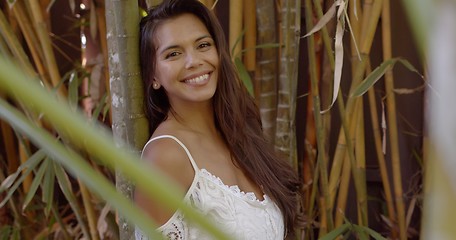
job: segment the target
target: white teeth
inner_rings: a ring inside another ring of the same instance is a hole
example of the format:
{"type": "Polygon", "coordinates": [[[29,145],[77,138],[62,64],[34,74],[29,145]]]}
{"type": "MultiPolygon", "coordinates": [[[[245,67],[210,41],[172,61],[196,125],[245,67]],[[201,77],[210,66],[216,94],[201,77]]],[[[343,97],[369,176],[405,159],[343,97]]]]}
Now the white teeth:
{"type": "Polygon", "coordinates": [[[198,77],[186,80],[185,79],[185,83],[198,83],[206,80],[209,76],[209,74],[206,74],[202,75],[198,77]]]}

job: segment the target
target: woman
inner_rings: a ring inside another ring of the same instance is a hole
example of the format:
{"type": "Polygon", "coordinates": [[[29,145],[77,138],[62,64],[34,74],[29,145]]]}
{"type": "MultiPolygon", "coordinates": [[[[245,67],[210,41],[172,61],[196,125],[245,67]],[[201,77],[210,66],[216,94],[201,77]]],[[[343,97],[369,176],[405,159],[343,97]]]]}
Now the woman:
{"type": "MultiPolygon", "coordinates": [[[[283,239],[286,234],[293,234],[297,222],[299,181],[293,169],[284,161],[278,158],[274,151],[263,136],[258,109],[240,80],[230,58],[227,44],[218,20],[204,5],[195,0],[165,0],[162,4],[150,10],[141,22],[140,56],[142,73],[146,88],[146,104],[152,137],[143,149],[142,157],[147,163],[165,173],[182,187],[182,200],[209,217],[221,228],[236,239],[283,239]]],[[[185,217],[178,210],[172,211],[161,208],[138,189],[135,193],[135,202],[161,226],[158,230],[170,239],[211,239],[206,233],[186,221],[185,217]]],[[[145,239],[140,230],[137,230],[137,239],[145,239]]]]}

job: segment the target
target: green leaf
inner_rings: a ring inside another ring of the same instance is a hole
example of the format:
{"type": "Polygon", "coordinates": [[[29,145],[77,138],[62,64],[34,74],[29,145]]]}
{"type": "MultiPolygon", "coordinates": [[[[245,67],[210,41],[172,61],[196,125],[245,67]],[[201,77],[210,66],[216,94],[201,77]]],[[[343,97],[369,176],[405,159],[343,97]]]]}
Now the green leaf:
{"type": "Polygon", "coordinates": [[[397,61],[397,59],[390,59],[384,62],[367,76],[355,89],[351,95],[351,97],[357,97],[361,96],[369,90],[386,72],[387,71],[392,68],[397,61]]]}
{"type": "MultiPolygon", "coordinates": [[[[150,236],[156,236],[151,239],[162,239],[154,230],[156,225],[148,217],[116,190],[112,183],[93,169],[82,157],[71,151],[58,142],[47,132],[43,129],[37,127],[29,122],[24,115],[12,107],[5,100],[0,98],[0,117],[4,119],[15,127],[19,131],[26,135],[41,148],[56,160],[65,165],[75,175],[80,176],[82,181],[94,192],[99,194],[105,200],[110,204],[118,209],[123,216],[127,217],[143,229],[150,236]]],[[[119,153],[118,149],[113,148],[112,151],[119,153]]]]}
{"type": "Polygon", "coordinates": [[[106,100],[108,95],[105,93],[100,100],[96,106],[92,114],[92,120],[95,121],[99,116],[103,108],[107,105],[106,100]]]}
{"type": "Polygon", "coordinates": [[[403,64],[406,68],[413,72],[414,72],[420,76],[422,77],[420,78],[424,78],[424,77],[410,62],[404,59],[398,59],[399,62],[403,64]]]}
{"type": "Polygon", "coordinates": [[[244,83],[244,84],[251,96],[254,96],[254,92],[253,85],[250,75],[246,69],[240,58],[237,57],[233,60],[235,61],[235,65],[237,69],[242,82],[244,83]]]}
{"type": "Polygon", "coordinates": [[[1,193],[12,185],[21,172],[25,169],[30,169],[28,168],[34,169],[35,166],[46,156],[44,152],[45,151],[39,150],[33,154],[26,162],[19,166],[15,173],[12,174],[5,179],[0,186],[0,193],[1,193]]]}
{"type": "Polygon", "coordinates": [[[397,58],[393,58],[386,61],[385,61],[367,76],[355,89],[350,96],[353,97],[357,97],[361,96],[365,93],[382,77],[383,77],[386,72],[394,67],[394,65],[398,62],[402,63],[405,67],[411,71],[416,73],[422,77],[423,77],[419,72],[411,63],[404,59],[397,58]]]}
{"type": "Polygon", "coordinates": [[[231,52],[231,56],[235,58],[239,56],[235,55],[237,56],[233,55],[236,53],[234,52],[237,46],[241,41],[243,37],[245,34],[245,28],[238,37],[232,47],[231,52]]]}
{"type": "Polygon", "coordinates": [[[12,226],[7,225],[5,226],[0,227],[0,240],[5,240],[9,239],[10,236],[12,231],[12,226]]]}
{"type": "Polygon", "coordinates": [[[343,234],[348,230],[349,230],[351,225],[348,223],[346,223],[328,233],[319,239],[320,240],[331,240],[335,239],[339,236],[343,234]]]}
{"type": "Polygon", "coordinates": [[[85,223],[84,219],[83,214],[78,204],[76,197],[74,196],[70,181],[62,166],[54,162],[52,164],[54,168],[55,174],[57,178],[59,186],[69,203],[83,231],[85,236],[89,237],[90,236],[89,231],[85,223]]]}
{"type": "Polygon", "coordinates": [[[29,191],[26,196],[24,202],[22,206],[22,211],[26,210],[25,209],[28,205],[35,195],[38,188],[39,187],[47,168],[49,161],[44,160],[38,170],[36,174],[30,187],[29,191]]]}
{"type": "Polygon", "coordinates": [[[24,180],[30,173],[41,161],[45,156],[45,152],[40,150],[41,151],[38,151],[27,160],[24,164],[20,166],[17,172],[22,172],[21,176],[14,184],[9,190],[8,193],[0,204],[0,208],[3,207],[6,202],[10,199],[13,194],[24,180]]]}
{"type": "Polygon", "coordinates": [[[387,240],[377,232],[369,228],[364,226],[354,225],[354,229],[359,232],[363,232],[367,233],[375,239],[378,240],[387,240]]]}
{"type": "Polygon", "coordinates": [[[43,197],[43,202],[46,203],[45,212],[46,216],[49,216],[50,211],[52,207],[54,198],[54,190],[55,176],[55,172],[53,168],[53,163],[54,162],[49,159],[47,159],[48,164],[47,165],[47,169],[45,177],[42,186],[43,194],[42,199],[43,197]]]}

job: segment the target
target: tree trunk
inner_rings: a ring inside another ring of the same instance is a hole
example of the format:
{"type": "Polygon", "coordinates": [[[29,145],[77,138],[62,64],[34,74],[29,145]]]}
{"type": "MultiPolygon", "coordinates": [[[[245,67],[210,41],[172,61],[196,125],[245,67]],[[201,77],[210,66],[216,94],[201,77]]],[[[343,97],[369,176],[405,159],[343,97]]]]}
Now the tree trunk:
{"type": "MultiPolygon", "coordinates": [[[[117,146],[127,146],[131,147],[131,151],[139,154],[140,150],[145,142],[148,138],[148,125],[147,120],[143,111],[143,85],[140,76],[139,53],[139,33],[138,28],[140,19],[138,5],[138,1],[127,0],[123,1],[106,1],[106,11],[107,33],[109,67],[112,113],[112,130],[117,146]]],[[[130,182],[122,176],[122,169],[116,169],[116,185],[118,190],[126,196],[130,198],[132,197],[133,188],[130,182]]],[[[125,240],[134,238],[134,227],[123,217],[119,216],[120,239],[125,240]]]]}
{"type": "Polygon", "coordinates": [[[297,152],[296,147],[295,124],[296,96],[298,69],[299,42],[300,38],[300,1],[283,0],[281,4],[281,27],[282,39],[281,41],[282,47],[280,55],[280,69],[278,95],[277,128],[275,142],[276,148],[284,154],[291,164],[297,167],[297,152]]]}
{"type": "MultiPolygon", "coordinates": [[[[277,109],[277,98],[278,64],[277,62],[278,48],[262,48],[257,50],[257,55],[255,79],[256,85],[260,91],[258,97],[263,129],[264,132],[268,140],[273,144],[274,144],[275,137],[277,109]]],[[[274,43],[278,42],[276,21],[275,6],[274,1],[264,0],[257,0],[256,8],[257,18],[257,45],[274,43]]]]}

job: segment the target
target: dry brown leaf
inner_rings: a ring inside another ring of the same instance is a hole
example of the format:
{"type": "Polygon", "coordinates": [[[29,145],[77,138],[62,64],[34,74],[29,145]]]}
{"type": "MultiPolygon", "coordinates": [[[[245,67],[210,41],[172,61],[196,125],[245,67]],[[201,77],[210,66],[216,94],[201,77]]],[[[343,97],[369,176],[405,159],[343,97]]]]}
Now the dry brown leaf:
{"type": "Polygon", "coordinates": [[[336,8],[340,3],[343,0],[338,0],[333,3],[333,4],[328,10],[322,17],[318,22],[306,35],[302,36],[302,38],[308,37],[309,36],[318,31],[326,25],[332,18],[336,12],[336,8]]]}

